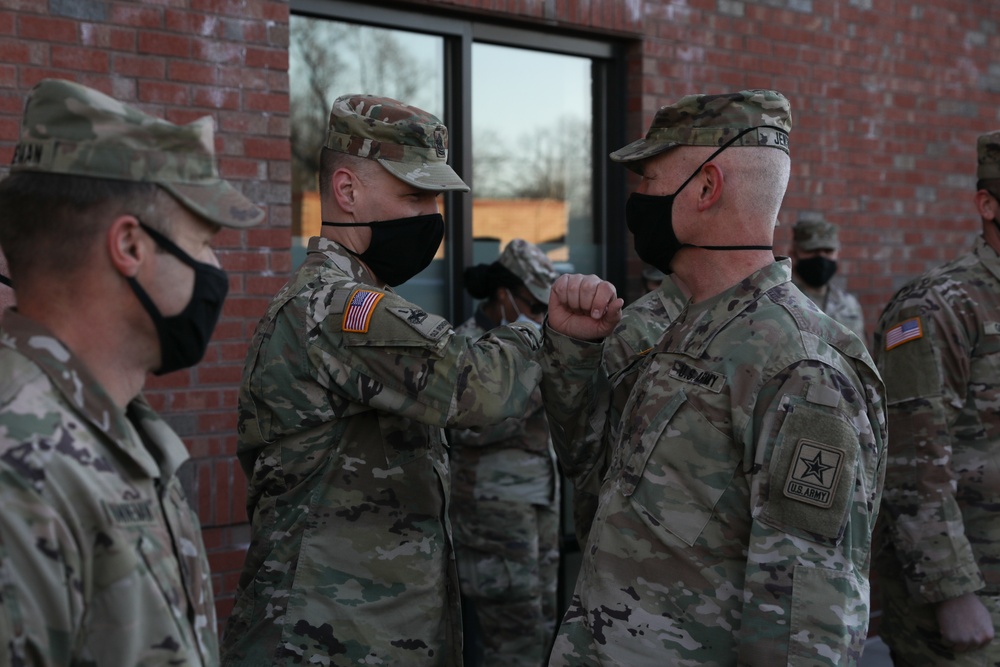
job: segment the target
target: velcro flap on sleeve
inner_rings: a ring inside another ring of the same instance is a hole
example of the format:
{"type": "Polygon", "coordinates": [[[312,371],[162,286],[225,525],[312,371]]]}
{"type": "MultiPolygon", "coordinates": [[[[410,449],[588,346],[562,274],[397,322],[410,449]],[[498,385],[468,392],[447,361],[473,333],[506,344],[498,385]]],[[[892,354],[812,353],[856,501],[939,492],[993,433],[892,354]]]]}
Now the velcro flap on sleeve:
{"type": "Polygon", "coordinates": [[[776,439],[775,458],[771,465],[767,500],[761,518],[766,522],[785,531],[791,529],[838,542],[842,538],[854,490],[857,460],[859,453],[858,436],[854,427],[838,413],[809,403],[797,402],[792,405],[776,439]]]}

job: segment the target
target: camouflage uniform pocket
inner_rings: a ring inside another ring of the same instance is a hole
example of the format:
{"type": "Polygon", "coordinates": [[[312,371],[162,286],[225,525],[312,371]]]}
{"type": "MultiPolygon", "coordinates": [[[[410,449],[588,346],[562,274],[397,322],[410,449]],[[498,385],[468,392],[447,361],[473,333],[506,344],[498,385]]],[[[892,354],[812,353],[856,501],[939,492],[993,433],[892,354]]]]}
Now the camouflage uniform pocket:
{"type": "Polygon", "coordinates": [[[717,503],[729,487],[739,466],[740,454],[732,445],[731,438],[716,428],[680,391],[650,422],[636,443],[629,443],[632,453],[623,471],[619,485],[620,492],[630,499],[638,514],[655,531],[666,530],[689,546],[693,545],[713,516],[717,503]]]}
{"type": "Polygon", "coordinates": [[[867,581],[858,579],[850,573],[815,567],[799,566],[794,569],[788,659],[787,667],[815,667],[819,665],[835,666],[856,664],[866,637],[867,623],[845,623],[845,618],[868,617],[869,586],[867,581]],[[856,634],[850,634],[852,628],[856,634]]]}

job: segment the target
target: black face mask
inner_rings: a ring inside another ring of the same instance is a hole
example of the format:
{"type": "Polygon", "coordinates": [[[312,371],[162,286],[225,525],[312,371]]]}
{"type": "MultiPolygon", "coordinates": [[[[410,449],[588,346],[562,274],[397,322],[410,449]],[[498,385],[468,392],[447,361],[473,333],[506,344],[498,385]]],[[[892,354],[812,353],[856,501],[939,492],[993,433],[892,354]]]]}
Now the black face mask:
{"type": "Polygon", "coordinates": [[[816,256],[801,260],[796,264],[796,271],[805,283],[813,287],[818,288],[824,286],[833,276],[836,272],[837,268],[837,262],[829,258],[821,256],[816,256]]]}
{"type": "Polygon", "coordinates": [[[345,248],[350,253],[365,263],[377,277],[388,285],[395,286],[402,284],[430,265],[444,236],[444,222],[441,214],[437,213],[390,220],[362,223],[341,223],[322,221],[323,226],[371,227],[371,242],[363,253],[357,253],[345,248]]]}
{"type": "Polygon", "coordinates": [[[631,193],[626,205],[626,223],[633,236],[635,250],[640,259],[667,274],[671,273],[671,264],[674,257],[681,248],[690,247],[721,251],[740,250],[772,250],[773,246],[746,245],[742,246],[703,246],[681,242],[676,235],[672,223],[672,209],[675,199],[684,188],[701,170],[709,162],[744,135],[757,128],[747,128],[722,145],[705,160],[694,171],[677,189],[673,194],[661,196],[631,193]]]}
{"type": "Polygon", "coordinates": [[[167,237],[140,221],[140,225],[154,240],[158,246],[195,270],[195,281],[190,301],[181,313],[168,317],[164,317],[143,288],[138,283],[134,277],[128,278],[129,284],[155,325],[160,345],[161,361],[159,368],[153,371],[156,376],[195,365],[202,359],[220,314],[228,289],[228,279],[226,273],[213,265],[196,261],[167,237]]]}

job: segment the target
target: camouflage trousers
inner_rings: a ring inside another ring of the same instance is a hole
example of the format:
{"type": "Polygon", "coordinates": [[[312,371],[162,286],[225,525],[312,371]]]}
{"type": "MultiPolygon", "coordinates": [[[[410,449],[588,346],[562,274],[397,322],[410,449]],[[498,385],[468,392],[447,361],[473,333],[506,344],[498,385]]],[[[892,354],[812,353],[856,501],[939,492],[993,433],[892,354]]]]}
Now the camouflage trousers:
{"type": "MultiPolygon", "coordinates": [[[[880,636],[890,649],[895,667],[1000,667],[1000,635],[984,648],[958,654],[942,643],[933,605],[914,604],[909,598],[903,582],[882,578],[879,582],[882,592],[882,618],[879,632],[880,636]]],[[[1000,595],[979,595],[979,598],[990,612],[995,630],[1000,628],[1000,595]]]]}
{"type": "MultiPolygon", "coordinates": [[[[455,548],[463,598],[472,603],[478,621],[484,667],[537,667],[546,663],[556,624],[559,550],[559,505],[547,506],[507,501],[454,499],[451,513],[455,538],[455,548]]],[[[467,636],[465,642],[475,639],[467,636]]]]}

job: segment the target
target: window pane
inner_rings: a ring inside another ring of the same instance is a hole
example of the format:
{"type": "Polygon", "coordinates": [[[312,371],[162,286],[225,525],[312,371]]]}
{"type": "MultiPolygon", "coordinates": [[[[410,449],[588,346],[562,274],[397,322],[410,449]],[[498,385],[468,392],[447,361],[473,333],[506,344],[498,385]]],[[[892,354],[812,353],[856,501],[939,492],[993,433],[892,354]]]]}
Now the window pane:
{"type": "MultiPolygon", "coordinates": [[[[308,238],[319,234],[321,220],[317,179],[320,148],[325,138],[330,107],[334,99],[345,94],[362,93],[390,97],[421,108],[443,119],[444,97],[444,43],[441,37],[399,30],[386,29],[317,18],[293,15],[290,20],[289,75],[290,79],[293,204],[292,243],[293,263],[296,267],[303,260],[308,238]]],[[[431,266],[397,290],[432,313],[446,312],[444,243],[431,266]]]]}
{"type": "Polygon", "coordinates": [[[473,155],[473,236],[477,262],[496,253],[512,238],[523,238],[542,247],[560,270],[599,274],[602,267],[597,247],[592,206],[592,80],[590,59],[475,42],[472,53],[473,86],[472,97],[473,155]],[[526,72],[529,76],[511,76],[511,72],[526,72]]]}

